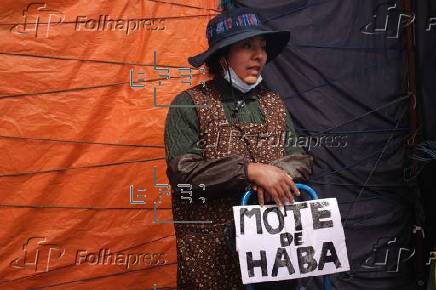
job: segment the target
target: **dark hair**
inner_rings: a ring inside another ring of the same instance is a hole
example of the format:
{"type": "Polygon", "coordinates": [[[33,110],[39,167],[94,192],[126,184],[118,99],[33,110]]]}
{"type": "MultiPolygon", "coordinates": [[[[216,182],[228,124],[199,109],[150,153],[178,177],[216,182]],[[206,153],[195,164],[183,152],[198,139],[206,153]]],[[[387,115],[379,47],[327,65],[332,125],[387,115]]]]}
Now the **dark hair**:
{"type": "Polygon", "coordinates": [[[223,69],[220,63],[219,64],[219,59],[223,56],[227,56],[229,52],[230,46],[228,46],[221,49],[220,49],[205,60],[205,66],[207,67],[209,74],[214,76],[222,74],[223,70],[223,69]]]}

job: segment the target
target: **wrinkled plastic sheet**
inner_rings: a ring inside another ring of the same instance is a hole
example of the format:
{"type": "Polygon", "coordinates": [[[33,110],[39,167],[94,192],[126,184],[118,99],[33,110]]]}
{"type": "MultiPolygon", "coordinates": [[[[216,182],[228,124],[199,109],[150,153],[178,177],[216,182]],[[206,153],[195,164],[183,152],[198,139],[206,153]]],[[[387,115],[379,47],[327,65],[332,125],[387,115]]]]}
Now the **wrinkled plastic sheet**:
{"type": "MultiPolygon", "coordinates": [[[[314,156],[315,164],[310,183],[318,192],[321,198],[337,197],[341,211],[350,259],[351,272],[335,275],[331,278],[334,285],[340,290],[363,289],[413,289],[409,283],[413,273],[411,259],[405,262],[405,254],[399,265],[396,258],[400,247],[413,251],[411,235],[416,197],[405,181],[407,162],[406,152],[409,133],[409,99],[406,86],[406,56],[403,27],[398,28],[400,1],[330,1],[323,0],[263,1],[243,1],[244,5],[258,9],[271,28],[291,31],[291,40],[284,52],[267,67],[263,76],[270,87],[278,91],[283,98],[294,120],[299,139],[291,141],[302,147],[314,156]],[[385,32],[379,32],[386,22],[387,12],[390,16],[385,32]],[[387,251],[391,251],[386,264],[382,265],[387,251]]],[[[319,281],[314,281],[306,287],[312,289],[321,289],[319,281]]]]}
{"type": "MultiPolygon", "coordinates": [[[[189,87],[187,73],[187,57],[200,52],[208,46],[204,34],[206,23],[215,13],[216,1],[172,1],[147,1],[49,1],[38,3],[26,1],[3,1],[0,11],[0,72],[0,263],[0,289],[154,289],[176,289],[176,257],[173,224],[160,222],[172,220],[171,198],[158,187],[167,183],[163,131],[168,104],[176,94],[189,87]],[[159,76],[169,73],[171,79],[159,76]]],[[[205,77],[193,70],[192,85],[205,77]]]]}

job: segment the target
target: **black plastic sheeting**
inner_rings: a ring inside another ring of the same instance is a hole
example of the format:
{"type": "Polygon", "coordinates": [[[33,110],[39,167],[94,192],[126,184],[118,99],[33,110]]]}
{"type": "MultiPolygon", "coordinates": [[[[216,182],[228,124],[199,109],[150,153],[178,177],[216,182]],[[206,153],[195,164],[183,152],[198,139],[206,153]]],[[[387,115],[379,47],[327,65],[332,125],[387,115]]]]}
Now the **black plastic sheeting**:
{"type": "MultiPolygon", "coordinates": [[[[257,9],[271,28],[291,31],[291,42],[281,56],[268,65],[263,75],[269,87],[278,91],[284,99],[296,125],[299,139],[290,141],[305,148],[315,159],[314,173],[310,183],[319,193],[321,198],[336,197],[340,205],[347,242],[348,252],[352,269],[348,272],[331,276],[333,287],[341,290],[356,289],[411,290],[420,288],[415,287],[412,225],[421,223],[416,218],[419,207],[416,188],[406,182],[408,164],[407,151],[407,141],[410,135],[409,120],[409,97],[407,93],[407,63],[403,28],[411,18],[401,16],[400,1],[355,0],[351,1],[331,0],[258,1],[243,1],[241,5],[257,9]]],[[[308,289],[321,289],[321,278],[312,278],[307,285],[308,289]]],[[[428,84],[426,93],[429,103],[435,82],[428,84]]],[[[430,108],[427,117],[434,123],[435,117],[430,108]]]]}
{"type": "Polygon", "coordinates": [[[424,0],[426,1],[415,1],[416,21],[416,35],[417,57],[418,87],[418,104],[420,108],[420,114],[422,126],[423,136],[425,140],[436,140],[436,116],[435,112],[436,108],[436,25],[436,1],[424,0]]]}
{"type": "MultiPolygon", "coordinates": [[[[419,114],[418,120],[422,128],[422,141],[436,141],[436,73],[436,1],[424,0],[426,1],[415,1],[416,25],[416,39],[417,79],[418,88],[417,95],[419,114]]],[[[436,251],[436,212],[433,207],[436,203],[436,189],[434,176],[436,171],[436,161],[433,157],[432,161],[428,159],[424,162],[419,179],[419,183],[422,194],[422,201],[426,214],[426,235],[427,239],[426,248],[426,252],[431,251],[436,251]]],[[[435,287],[436,280],[431,285],[435,287]]],[[[433,278],[436,275],[432,273],[433,278]]]]}

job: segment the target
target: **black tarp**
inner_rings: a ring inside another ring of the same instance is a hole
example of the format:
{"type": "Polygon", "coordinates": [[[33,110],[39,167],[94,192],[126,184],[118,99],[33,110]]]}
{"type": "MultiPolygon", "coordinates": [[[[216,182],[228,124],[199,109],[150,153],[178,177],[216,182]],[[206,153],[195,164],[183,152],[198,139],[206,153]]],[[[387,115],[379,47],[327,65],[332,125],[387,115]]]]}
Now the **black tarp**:
{"type": "MultiPolygon", "coordinates": [[[[407,61],[403,26],[410,25],[412,15],[402,15],[401,1],[355,0],[349,1],[331,0],[259,1],[242,1],[241,6],[256,8],[271,28],[291,31],[291,42],[281,55],[266,67],[263,75],[269,87],[278,91],[284,99],[296,125],[298,134],[309,138],[300,138],[297,143],[307,149],[315,158],[315,166],[311,184],[319,193],[321,197],[336,197],[339,201],[347,242],[352,271],[331,276],[334,287],[342,290],[355,289],[416,290],[413,272],[413,243],[412,226],[418,222],[414,216],[419,205],[415,188],[406,182],[408,163],[408,141],[411,131],[409,123],[409,97],[407,83],[407,61]]],[[[320,289],[320,279],[311,279],[307,289],[320,289]]],[[[426,87],[427,101],[431,105],[432,82],[426,87]]],[[[426,117],[435,121],[434,108],[427,108],[426,117]]],[[[424,58],[427,51],[419,55],[424,58]]]]}
{"type": "MultiPolygon", "coordinates": [[[[416,49],[417,71],[417,101],[419,116],[418,121],[421,125],[422,137],[422,141],[436,141],[436,60],[436,1],[424,0],[426,1],[414,1],[416,17],[416,49]]],[[[433,207],[436,203],[436,190],[434,178],[436,170],[436,159],[432,161],[429,161],[424,164],[419,179],[419,183],[421,190],[423,203],[426,215],[426,234],[427,240],[425,252],[432,251],[436,251],[436,212],[433,207]]],[[[433,280],[428,287],[436,287],[435,274],[431,273],[433,280]]],[[[432,271],[436,270],[433,267],[432,271]]]]}

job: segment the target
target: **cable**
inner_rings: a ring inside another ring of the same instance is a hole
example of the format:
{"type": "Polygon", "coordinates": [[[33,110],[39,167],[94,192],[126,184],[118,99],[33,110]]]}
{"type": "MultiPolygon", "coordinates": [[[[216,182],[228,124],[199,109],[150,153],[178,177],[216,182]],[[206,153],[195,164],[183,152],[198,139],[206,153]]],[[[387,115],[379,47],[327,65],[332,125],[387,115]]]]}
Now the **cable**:
{"type": "Polygon", "coordinates": [[[161,1],[153,0],[148,0],[146,1],[160,3],[183,7],[190,8],[198,9],[203,10],[209,10],[220,13],[221,11],[216,9],[210,8],[199,7],[195,6],[189,5],[178,3],[174,3],[161,1]]]}
{"type": "MultiPolygon", "coordinates": [[[[129,82],[124,82],[108,84],[100,85],[85,87],[81,87],[65,89],[61,89],[50,91],[43,92],[29,93],[23,93],[12,95],[8,95],[0,96],[0,99],[14,98],[21,97],[34,96],[39,95],[54,94],[66,92],[71,92],[85,90],[92,89],[96,89],[123,85],[130,84],[130,80],[129,82]]],[[[167,78],[163,77],[164,78],[159,78],[146,80],[143,82],[147,82],[149,83],[162,80],[167,80],[167,78]]],[[[180,79],[184,77],[182,77],[169,77],[172,79],[180,79]]],[[[193,76],[198,75],[200,75],[200,73],[196,74],[192,74],[193,76]]]]}
{"type": "MultiPolygon", "coordinates": [[[[317,175],[312,177],[311,180],[316,180],[326,176],[329,175],[354,168],[359,165],[363,162],[368,160],[369,159],[370,159],[375,155],[383,151],[383,149],[374,152],[359,160],[352,164],[332,171],[317,175]]],[[[401,143],[406,138],[408,137],[406,136],[396,142],[401,143]]],[[[387,147],[397,145],[390,142],[392,144],[388,144],[387,147]]]]}
{"type": "Polygon", "coordinates": [[[17,172],[13,173],[0,174],[0,178],[5,177],[12,177],[30,175],[45,173],[63,172],[64,171],[71,170],[84,169],[97,168],[113,166],[121,165],[125,164],[138,163],[154,161],[161,160],[165,160],[165,157],[159,157],[161,158],[156,158],[137,160],[120,161],[118,162],[107,163],[88,165],[75,167],[57,168],[50,169],[37,171],[17,172]]]}
{"type": "MultiPolygon", "coordinates": [[[[50,205],[28,205],[8,204],[0,204],[0,208],[20,208],[47,209],[61,209],[82,210],[120,210],[154,210],[154,208],[138,207],[117,208],[113,207],[90,207],[72,206],[50,205]]],[[[169,210],[173,209],[171,207],[169,208],[159,207],[158,210],[169,210]]]]}
{"type": "MultiPolygon", "coordinates": [[[[58,56],[54,56],[38,55],[21,53],[9,52],[0,52],[0,55],[6,55],[24,57],[38,58],[51,59],[59,60],[74,61],[85,62],[100,63],[104,64],[121,65],[143,66],[146,67],[154,67],[154,64],[150,64],[131,62],[124,62],[107,60],[89,59],[83,59],[68,57],[58,56]]],[[[158,66],[163,66],[171,68],[186,68],[181,66],[165,65],[161,64],[158,66]]]]}
{"type": "Polygon", "coordinates": [[[54,139],[48,138],[38,138],[28,137],[12,136],[0,135],[0,138],[9,139],[26,140],[33,141],[54,142],[72,144],[93,145],[115,146],[118,147],[129,147],[150,148],[165,148],[165,146],[163,145],[156,145],[134,144],[124,144],[116,143],[94,142],[89,141],[69,140],[54,139]]]}
{"type": "Polygon", "coordinates": [[[287,46],[292,47],[308,48],[329,49],[333,49],[354,50],[377,50],[384,51],[389,50],[400,51],[404,51],[405,49],[401,47],[396,48],[394,47],[353,47],[339,46],[325,45],[305,44],[299,44],[294,42],[287,45],[287,46]]]}
{"type": "MultiPolygon", "coordinates": [[[[408,132],[410,128],[402,127],[404,128],[392,129],[382,129],[366,130],[346,131],[332,131],[325,133],[328,134],[334,134],[343,135],[350,134],[375,133],[373,134],[380,133],[401,132],[408,132]]],[[[295,127],[296,132],[306,132],[315,133],[307,136],[316,136],[321,134],[323,132],[320,130],[306,129],[299,127],[295,127]]]]}
{"type": "MultiPolygon", "coordinates": [[[[391,142],[394,135],[392,133],[386,141],[385,144],[369,174],[368,175],[364,183],[364,184],[356,197],[353,201],[347,214],[343,221],[344,228],[346,227],[349,219],[354,211],[354,206],[361,196],[366,186],[377,168],[382,157],[388,146],[391,142]]],[[[397,128],[399,125],[401,120],[403,119],[406,114],[407,110],[404,110],[404,111],[398,119],[398,120],[395,127],[397,128]]]]}
{"type": "MultiPolygon", "coordinates": [[[[374,64],[376,65],[371,64],[373,65],[366,66],[362,68],[356,69],[351,73],[347,75],[345,75],[335,79],[329,79],[320,72],[317,73],[321,76],[320,77],[326,82],[324,84],[318,85],[311,88],[305,90],[300,93],[302,95],[307,93],[313,90],[331,85],[335,82],[346,80],[357,75],[366,74],[370,71],[379,67],[381,67],[379,63],[374,64]]],[[[291,96],[289,97],[282,98],[285,100],[298,98],[298,96],[291,96]]],[[[388,62],[388,60],[384,60],[383,63],[388,62]]],[[[318,71],[315,67],[311,66],[313,67],[315,71],[318,71]]],[[[397,57],[399,61],[402,57],[397,57]]],[[[307,63],[310,68],[310,63],[305,62],[307,63]]],[[[397,60],[397,58],[394,58],[394,60],[397,60]]]]}
{"type": "MultiPolygon", "coordinates": [[[[327,129],[320,132],[321,134],[325,134],[325,133],[337,128],[353,122],[357,120],[361,119],[373,113],[381,110],[395,104],[405,100],[409,99],[410,95],[408,94],[387,103],[380,106],[361,115],[339,124],[339,125],[327,129]]],[[[398,129],[398,124],[397,122],[395,129],[398,129]]]]}
{"type": "MultiPolygon", "coordinates": [[[[207,16],[214,16],[217,14],[196,14],[198,15],[193,15],[173,16],[154,17],[140,18],[126,18],[121,20],[140,20],[138,21],[145,20],[155,20],[180,19],[207,16]]],[[[23,23],[0,23],[0,26],[12,26],[23,25],[23,23]]],[[[77,21],[62,21],[64,22],[56,23],[57,25],[62,24],[77,24],[77,21]]],[[[36,24],[41,25],[49,24],[51,23],[45,22],[39,22],[36,24]]],[[[35,24],[37,23],[33,23],[31,24],[35,24]]],[[[150,1],[152,0],[147,0],[150,1]]]]}
{"type": "Polygon", "coordinates": [[[374,187],[381,187],[379,188],[385,187],[390,188],[399,187],[403,187],[406,185],[404,184],[367,184],[349,183],[340,183],[328,182],[330,183],[314,181],[310,180],[310,184],[311,183],[324,186],[330,185],[339,186],[348,186],[348,187],[352,186],[361,187],[368,187],[366,188],[374,187]]]}
{"type": "Polygon", "coordinates": [[[96,89],[110,87],[119,86],[129,84],[129,82],[119,82],[121,83],[116,83],[100,85],[85,87],[80,87],[68,89],[61,89],[49,91],[32,93],[23,93],[12,95],[6,95],[0,96],[0,99],[15,98],[19,97],[32,96],[41,95],[54,94],[66,92],[72,92],[85,90],[92,89],[96,89]]]}
{"type": "MultiPolygon", "coordinates": [[[[119,272],[117,272],[105,275],[94,276],[86,278],[69,281],[61,282],[43,286],[34,287],[26,288],[29,290],[33,290],[50,288],[58,286],[71,284],[74,283],[80,283],[92,281],[105,278],[119,276],[132,273],[136,273],[139,272],[152,270],[152,269],[166,266],[177,265],[177,262],[172,262],[174,263],[170,263],[159,265],[154,265],[150,267],[135,270],[131,270],[119,272]]],[[[156,288],[159,289],[176,289],[174,288],[162,287],[164,288],[156,288]]],[[[150,290],[154,289],[150,288],[150,290]]]]}

